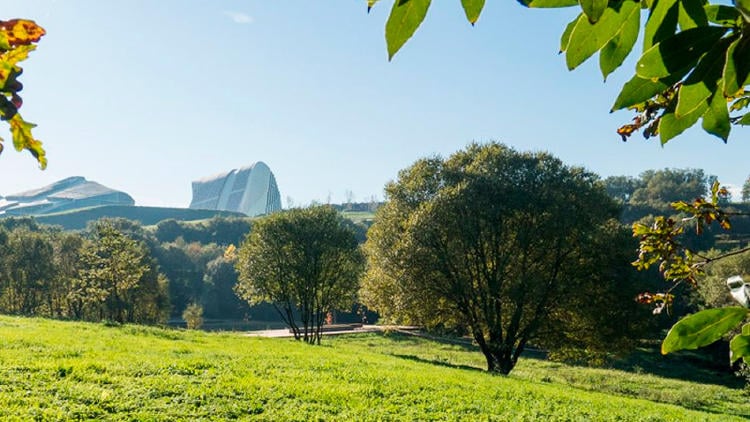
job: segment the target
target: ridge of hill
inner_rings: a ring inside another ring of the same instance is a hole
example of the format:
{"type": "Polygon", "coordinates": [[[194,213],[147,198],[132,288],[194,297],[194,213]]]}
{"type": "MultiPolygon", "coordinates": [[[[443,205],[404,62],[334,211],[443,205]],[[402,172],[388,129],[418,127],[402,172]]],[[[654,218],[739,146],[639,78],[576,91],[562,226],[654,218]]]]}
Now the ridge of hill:
{"type": "Polygon", "coordinates": [[[229,217],[246,217],[243,213],[227,211],[160,207],[107,205],[80,209],[60,213],[34,216],[35,220],[42,224],[62,226],[65,230],[80,230],[85,228],[88,222],[97,220],[101,218],[124,218],[135,221],[139,221],[142,225],[153,225],[163,220],[172,219],[183,221],[203,220],[218,216],[229,217]]]}

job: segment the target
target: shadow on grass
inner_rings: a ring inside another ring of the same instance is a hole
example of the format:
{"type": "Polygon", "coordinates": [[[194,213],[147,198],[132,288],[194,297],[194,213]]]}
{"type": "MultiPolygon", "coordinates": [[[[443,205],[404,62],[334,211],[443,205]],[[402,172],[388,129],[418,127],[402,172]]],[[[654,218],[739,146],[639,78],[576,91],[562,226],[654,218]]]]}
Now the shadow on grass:
{"type": "Polygon", "coordinates": [[[424,363],[439,366],[447,367],[457,369],[476,371],[485,372],[483,369],[472,366],[459,364],[455,364],[441,360],[435,359],[427,359],[417,356],[413,355],[399,354],[392,354],[390,355],[398,358],[420,363],[424,363]]]}
{"type": "MultiPolygon", "coordinates": [[[[745,389],[745,379],[735,376],[728,364],[728,350],[722,349],[720,345],[713,345],[721,350],[692,351],[677,353],[663,356],[659,353],[658,345],[644,344],[624,358],[612,360],[603,368],[610,368],[632,373],[652,374],[659,377],[724,386],[733,389],[745,389]]],[[[395,330],[378,334],[400,343],[416,345],[423,341],[429,341],[458,347],[464,351],[481,354],[479,348],[467,337],[442,336],[418,331],[395,330]]],[[[470,369],[478,369],[474,366],[453,364],[441,359],[428,359],[410,355],[400,354],[392,355],[401,358],[455,368],[470,369]]],[[[548,360],[547,352],[531,347],[527,347],[522,354],[523,358],[539,360],[548,360]]],[[[593,367],[579,362],[560,362],[570,366],[593,367]]]]}
{"type": "Polygon", "coordinates": [[[429,334],[421,331],[393,331],[383,332],[382,335],[394,341],[408,343],[416,343],[421,340],[426,340],[448,345],[458,346],[465,351],[479,352],[479,349],[470,339],[461,337],[452,337],[429,334]]]}
{"type": "MultiPolygon", "coordinates": [[[[460,337],[442,336],[430,334],[420,331],[404,332],[406,331],[396,331],[382,334],[396,341],[406,342],[410,342],[414,343],[418,339],[433,341],[438,343],[457,346],[465,351],[481,353],[479,347],[470,339],[466,337],[460,337]]],[[[526,347],[521,355],[525,358],[547,360],[547,353],[543,350],[532,347],[526,347]]]]}
{"type": "Polygon", "coordinates": [[[626,358],[612,362],[612,368],[629,372],[646,373],[661,377],[701,383],[719,385],[734,389],[745,389],[745,380],[735,375],[728,362],[728,349],[725,353],[713,353],[709,350],[689,351],[684,351],[664,356],[660,354],[658,348],[642,347],[634,351],[626,358]]]}

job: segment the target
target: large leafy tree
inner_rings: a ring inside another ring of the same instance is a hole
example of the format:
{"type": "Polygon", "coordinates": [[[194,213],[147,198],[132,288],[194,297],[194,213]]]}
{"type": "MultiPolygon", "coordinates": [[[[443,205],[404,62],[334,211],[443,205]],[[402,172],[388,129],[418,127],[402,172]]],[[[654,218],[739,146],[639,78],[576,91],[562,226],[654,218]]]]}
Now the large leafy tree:
{"type": "MultiPolygon", "coordinates": [[[[598,52],[601,72],[605,78],[620,66],[633,49],[640,34],[643,48],[632,78],[624,85],[611,110],[629,109],[637,113],[632,122],[619,128],[618,132],[625,141],[635,130],[643,129],[644,137],[659,136],[662,145],[701,120],[704,131],[727,141],[732,124],[750,125],[750,113],[743,111],[750,103],[750,97],[744,92],[750,75],[750,33],[747,29],[750,18],[750,0],[737,0],[735,7],[698,0],[518,0],[525,6],[535,8],[581,7],[581,13],[562,31],[560,51],[565,53],[566,65],[571,71],[598,52]]],[[[415,32],[427,15],[431,0],[395,0],[385,28],[388,53],[390,59],[415,32]]],[[[477,22],[485,4],[485,0],[461,0],[467,19],[472,25],[477,22]]],[[[372,7],[378,0],[370,0],[367,7],[372,7]]]]}
{"type": "Polygon", "coordinates": [[[511,371],[529,341],[561,347],[561,335],[570,335],[575,321],[595,334],[597,328],[584,322],[587,309],[581,304],[598,302],[585,298],[606,297],[603,293],[616,277],[613,273],[627,268],[628,260],[621,254],[605,254],[619,231],[605,228],[605,222],[616,225],[617,207],[595,175],[578,168],[567,167],[557,159],[545,153],[520,153],[502,145],[493,143],[485,145],[474,144],[444,160],[438,157],[420,160],[400,173],[398,180],[386,186],[387,203],[379,209],[366,244],[369,263],[361,294],[364,303],[394,321],[466,327],[486,357],[488,370],[505,374],[511,371]],[[552,327],[567,327],[567,334],[552,327]]]}
{"type": "Polygon", "coordinates": [[[309,343],[320,343],[322,326],[328,312],[338,309],[350,309],[354,301],[363,264],[363,258],[354,233],[341,216],[332,208],[324,206],[294,209],[266,217],[254,223],[253,230],[239,249],[236,265],[240,277],[236,289],[237,293],[251,304],[267,301],[273,304],[285,322],[291,327],[296,339],[302,339],[309,343]],[[302,328],[296,322],[301,320],[302,328]]]}

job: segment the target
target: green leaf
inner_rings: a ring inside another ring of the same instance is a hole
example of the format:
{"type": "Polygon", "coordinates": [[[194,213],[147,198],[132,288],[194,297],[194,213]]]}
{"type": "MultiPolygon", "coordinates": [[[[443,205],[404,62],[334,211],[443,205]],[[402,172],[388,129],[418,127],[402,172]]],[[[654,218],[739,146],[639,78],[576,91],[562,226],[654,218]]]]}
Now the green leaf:
{"type": "Polygon", "coordinates": [[[559,8],[575,6],[579,4],[577,0],[519,0],[520,3],[528,7],[535,8],[559,8]]]}
{"type": "Polygon", "coordinates": [[[742,37],[733,42],[727,49],[725,65],[723,71],[724,92],[726,96],[733,97],[741,95],[750,75],[750,57],[748,57],[749,50],[748,46],[750,38],[742,37]]]}
{"type": "Polygon", "coordinates": [[[622,32],[623,28],[626,24],[627,15],[614,8],[607,8],[599,20],[596,24],[591,24],[582,14],[579,18],[572,31],[566,52],[566,63],[569,70],[574,69],[602,48],[619,33],[622,32]]]}
{"type": "Polygon", "coordinates": [[[729,43],[724,40],[718,42],[706,55],[702,57],[697,65],[687,78],[680,88],[678,94],[678,100],[675,113],[678,118],[690,113],[698,107],[716,91],[717,82],[721,79],[726,53],[729,43]]]}
{"type": "Polygon", "coordinates": [[[573,30],[579,19],[582,19],[583,14],[579,14],[576,18],[567,25],[561,37],[560,49],[559,53],[565,52],[569,44],[570,36],[573,30]]]}
{"type": "Polygon", "coordinates": [[[485,4],[485,0],[461,0],[464,11],[469,22],[474,25],[478,19],[485,4]]]}
{"type": "Polygon", "coordinates": [[[724,26],[731,26],[737,24],[739,19],[741,19],[740,13],[733,7],[723,5],[707,4],[704,8],[708,21],[724,26]]]}
{"type": "Polygon", "coordinates": [[[730,342],[730,364],[732,364],[736,361],[741,358],[747,363],[750,359],[750,335],[741,334],[734,337],[730,342]]]}
{"type": "Polygon", "coordinates": [[[659,129],[660,141],[662,145],[666,144],[668,141],[677,136],[695,124],[706,111],[709,107],[708,102],[704,100],[697,108],[690,113],[679,117],[676,116],[673,111],[665,112],[661,117],[659,124],[659,129]]]}
{"type": "Polygon", "coordinates": [[[580,0],[580,4],[582,8],[584,13],[587,17],[589,22],[593,24],[597,22],[601,17],[604,12],[607,8],[608,0],[580,0]]]}
{"type": "Polygon", "coordinates": [[[746,126],[750,125],[750,113],[745,113],[737,122],[737,124],[741,125],[746,126]]]}
{"type": "Polygon", "coordinates": [[[730,111],[738,111],[749,106],[750,104],[750,97],[745,96],[745,97],[738,98],[738,99],[734,101],[730,107],[730,111]]]}
{"type": "Polygon", "coordinates": [[[741,332],[742,335],[746,336],[750,336],[750,323],[748,324],[743,325],[741,332]]]}
{"type": "Polygon", "coordinates": [[[705,11],[703,7],[705,0],[680,0],[678,8],[678,23],[682,31],[700,26],[708,26],[708,19],[705,11]]]}
{"type": "Polygon", "coordinates": [[[600,53],[600,68],[604,78],[605,78],[623,63],[624,59],[630,54],[637,39],[640,28],[640,5],[634,2],[628,1],[624,1],[621,6],[620,13],[624,15],[624,25],[622,25],[619,32],[603,47],[600,53]]]}
{"type": "Polygon", "coordinates": [[[727,102],[722,92],[723,88],[721,87],[714,93],[709,105],[709,107],[704,114],[702,120],[702,128],[708,133],[716,136],[720,138],[725,142],[727,141],[731,130],[731,125],[729,119],[729,114],[727,108],[727,102]]]}
{"type": "Polygon", "coordinates": [[[675,74],[668,78],[654,80],[641,78],[637,76],[633,76],[629,81],[625,83],[613,106],[611,111],[627,108],[646,101],[663,92],[680,80],[684,75],[675,74]]]}
{"type": "Polygon", "coordinates": [[[746,0],[734,0],[733,2],[738,11],[742,14],[743,17],[746,21],[750,22],[750,1],[746,0]]]}
{"type": "Polygon", "coordinates": [[[661,353],[665,354],[685,349],[696,349],[713,343],[738,324],[747,316],[748,310],[741,307],[727,307],[725,308],[707,309],[686,317],[677,322],[670,330],[662,344],[661,353]]]}
{"type": "Polygon", "coordinates": [[[367,8],[368,14],[372,8],[379,0],[368,0],[367,3],[367,8]]]}
{"type": "Polygon", "coordinates": [[[647,50],[657,43],[675,34],[678,20],[678,9],[677,0],[657,0],[652,9],[644,29],[644,40],[643,51],[647,50]]]}
{"type": "Polygon", "coordinates": [[[695,27],[679,33],[656,44],[643,53],[636,66],[636,74],[643,78],[663,78],[690,67],[718,41],[726,33],[727,27],[695,27]]]}
{"type": "Polygon", "coordinates": [[[387,22],[385,31],[389,60],[391,60],[396,53],[413,35],[424,19],[431,2],[431,0],[396,0],[394,4],[387,22]]]}

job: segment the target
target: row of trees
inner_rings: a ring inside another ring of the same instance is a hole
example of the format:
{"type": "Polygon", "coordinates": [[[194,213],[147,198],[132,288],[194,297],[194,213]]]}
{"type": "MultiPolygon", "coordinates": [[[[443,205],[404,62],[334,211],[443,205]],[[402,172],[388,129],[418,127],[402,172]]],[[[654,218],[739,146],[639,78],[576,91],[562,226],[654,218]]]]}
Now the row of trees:
{"type": "Polygon", "coordinates": [[[0,228],[0,249],[7,251],[0,258],[0,311],[5,313],[91,320],[110,320],[118,322],[154,323],[166,321],[169,304],[167,280],[157,269],[157,265],[143,243],[130,238],[105,220],[93,225],[87,236],[39,228],[33,224],[21,225],[11,229],[0,228]]]}
{"type": "Polygon", "coordinates": [[[717,177],[706,174],[700,169],[664,169],[662,170],[648,170],[642,173],[638,177],[622,176],[611,176],[603,180],[608,194],[622,204],[631,207],[650,208],[657,211],[663,211],[668,209],[671,202],[695,198],[706,195],[709,186],[717,177]]]}
{"type": "Polygon", "coordinates": [[[241,319],[248,316],[250,306],[233,292],[238,278],[233,261],[224,256],[228,238],[235,242],[246,235],[250,228],[249,220],[219,218],[192,224],[165,221],[166,226],[183,225],[186,233],[208,240],[218,239],[224,243],[185,241],[180,234],[170,242],[160,242],[156,236],[161,232],[144,228],[138,223],[122,219],[107,219],[94,222],[83,232],[64,232],[54,228],[37,225],[33,220],[7,218],[0,225],[0,250],[4,251],[0,259],[0,312],[15,314],[94,320],[105,319],[122,322],[161,323],[172,317],[179,318],[190,303],[200,306],[209,318],[241,319]]]}
{"type": "MultiPolygon", "coordinates": [[[[400,173],[397,181],[387,184],[385,204],[379,209],[363,249],[368,264],[360,285],[359,299],[388,322],[419,325],[469,333],[486,357],[488,371],[508,374],[530,342],[560,357],[597,357],[616,351],[626,351],[655,321],[648,310],[632,300],[647,283],[637,284],[643,277],[630,266],[635,245],[628,228],[617,222],[621,204],[610,197],[598,177],[580,168],[570,167],[546,153],[521,153],[497,143],[474,144],[446,159],[435,157],[420,160],[400,173]]],[[[240,295],[252,303],[271,301],[298,338],[318,344],[325,314],[335,309],[347,308],[354,300],[363,261],[352,230],[342,218],[330,207],[316,207],[283,212],[258,220],[237,254],[240,295]]]]}

